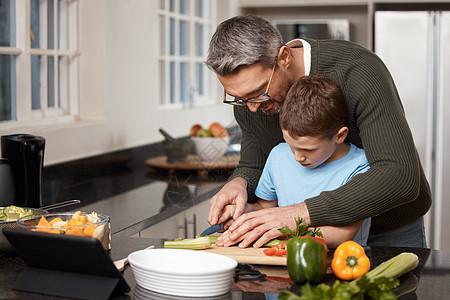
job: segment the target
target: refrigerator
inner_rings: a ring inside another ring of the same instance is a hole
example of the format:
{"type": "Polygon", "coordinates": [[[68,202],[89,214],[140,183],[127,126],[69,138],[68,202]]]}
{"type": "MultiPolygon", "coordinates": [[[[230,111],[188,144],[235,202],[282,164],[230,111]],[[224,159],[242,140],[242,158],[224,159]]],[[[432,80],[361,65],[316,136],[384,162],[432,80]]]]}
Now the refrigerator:
{"type": "Polygon", "coordinates": [[[442,10],[409,10],[398,9],[392,10],[374,10],[374,50],[387,66],[391,73],[397,86],[422,164],[431,187],[433,196],[433,205],[425,217],[425,225],[428,247],[443,250],[450,252],[450,218],[446,217],[450,215],[450,137],[450,12],[442,10]]]}

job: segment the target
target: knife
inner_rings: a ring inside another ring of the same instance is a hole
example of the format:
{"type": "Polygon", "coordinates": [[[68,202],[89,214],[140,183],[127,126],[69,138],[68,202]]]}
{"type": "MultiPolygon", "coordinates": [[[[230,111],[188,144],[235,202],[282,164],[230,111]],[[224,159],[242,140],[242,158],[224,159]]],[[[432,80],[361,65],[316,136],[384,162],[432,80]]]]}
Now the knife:
{"type": "Polygon", "coordinates": [[[210,235],[217,232],[218,231],[223,230],[224,225],[224,221],[223,223],[218,224],[210,226],[210,227],[203,231],[200,235],[210,235]]]}

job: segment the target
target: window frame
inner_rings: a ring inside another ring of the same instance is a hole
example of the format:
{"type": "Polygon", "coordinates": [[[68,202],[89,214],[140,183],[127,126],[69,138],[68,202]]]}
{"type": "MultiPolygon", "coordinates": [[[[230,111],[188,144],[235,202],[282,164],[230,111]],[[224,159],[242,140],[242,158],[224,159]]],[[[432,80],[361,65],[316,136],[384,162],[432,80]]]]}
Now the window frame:
{"type": "Polygon", "coordinates": [[[53,24],[58,24],[54,26],[53,34],[54,38],[54,49],[48,49],[46,40],[48,19],[46,13],[48,0],[39,0],[39,18],[47,20],[40,24],[40,48],[31,48],[31,42],[30,38],[31,32],[31,1],[13,1],[15,18],[15,47],[0,47],[0,54],[15,56],[15,77],[15,81],[13,103],[15,113],[10,120],[1,121],[0,126],[4,129],[19,127],[26,125],[45,125],[75,120],[78,116],[79,88],[79,59],[80,53],[78,49],[79,41],[79,0],[54,0],[53,24]],[[40,109],[32,109],[31,57],[35,55],[40,56],[40,61],[45,65],[40,67],[40,109]],[[53,79],[54,107],[48,107],[48,69],[46,63],[49,57],[53,57],[53,79]],[[61,99],[64,106],[59,105],[60,84],[64,85],[64,94],[61,99]],[[60,47],[59,36],[65,37],[61,39],[69,48],[60,47]],[[62,3],[61,15],[58,14],[58,3],[62,3]],[[70,18],[58,23],[58,19],[61,16],[70,18]],[[66,58],[66,65],[60,63],[61,58],[66,58]],[[64,30],[66,34],[61,34],[58,30],[64,30]],[[67,26],[59,26],[66,23],[67,26]]]}
{"type": "Polygon", "coordinates": [[[216,0],[203,0],[204,11],[210,14],[201,17],[196,15],[196,0],[185,0],[189,5],[187,14],[180,13],[180,0],[172,1],[175,5],[173,12],[170,9],[170,0],[160,0],[157,14],[158,16],[158,31],[160,34],[158,49],[158,68],[160,93],[158,96],[158,109],[177,109],[213,105],[217,103],[216,96],[216,86],[214,83],[214,73],[209,70],[204,63],[206,57],[207,47],[207,43],[210,39],[216,24],[216,0]],[[180,21],[187,21],[188,35],[188,50],[186,55],[180,55],[180,21]],[[188,82],[186,100],[182,101],[180,78],[181,71],[180,68],[181,63],[187,63],[189,72],[186,79],[188,82]],[[203,44],[203,53],[199,57],[196,50],[197,42],[197,24],[203,25],[203,31],[201,37],[203,44]],[[196,77],[197,73],[197,68],[199,63],[203,69],[203,84],[202,82],[203,93],[201,96],[198,92],[198,83],[194,85],[197,81],[196,77]],[[175,53],[170,53],[171,40],[170,31],[170,22],[171,18],[175,20],[174,33],[173,37],[175,53]],[[171,82],[171,63],[174,63],[174,73],[175,82],[171,82]],[[171,87],[174,90],[173,103],[171,95],[171,87]],[[164,28],[161,28],[162,22],[164,28]],[[163,2],[164,8],[161,7],[163,2]]]}

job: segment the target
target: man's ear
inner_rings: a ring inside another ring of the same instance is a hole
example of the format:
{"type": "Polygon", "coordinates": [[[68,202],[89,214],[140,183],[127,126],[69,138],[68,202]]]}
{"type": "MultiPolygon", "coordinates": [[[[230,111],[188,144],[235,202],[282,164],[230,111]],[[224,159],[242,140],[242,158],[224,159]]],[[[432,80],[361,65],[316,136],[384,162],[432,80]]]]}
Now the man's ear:
{"type": "Polygon", "coordinates": [[[279,51],[278,56],[278,64],[285,67],[289,66],[289,65],[291,61],[291,54],[290,49],[286,46],[282,46],[279,51]]]}
{"type": "Polygon", "coordinates": [[[348,127],[347,127],[343,126],[345,127],[340,128],[336,136],[337,136],[337,138],[336,143],[340,143],[339,144],[344,142],[348,134],[348,127]]]}

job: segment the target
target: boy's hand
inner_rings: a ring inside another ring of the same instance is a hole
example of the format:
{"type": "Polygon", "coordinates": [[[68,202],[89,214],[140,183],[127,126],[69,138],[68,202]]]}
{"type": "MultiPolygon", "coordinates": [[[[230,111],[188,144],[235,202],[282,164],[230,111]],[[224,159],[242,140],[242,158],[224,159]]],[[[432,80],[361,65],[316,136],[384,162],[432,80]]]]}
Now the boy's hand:
{"type": "Polygon", "coordinates": [[[217,231],[220,233],[226,231],[231,225],[234,221],[234,219],[232,218],[235,212],[236,206],[237,205],[230,205],[232,204],[225,206],[223,211],[222,217],[224,218],[228,216],[228,220],[225,222],[224,223],[223,230],[217,231]]]}

